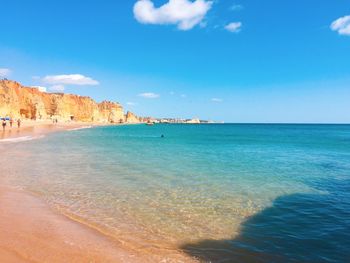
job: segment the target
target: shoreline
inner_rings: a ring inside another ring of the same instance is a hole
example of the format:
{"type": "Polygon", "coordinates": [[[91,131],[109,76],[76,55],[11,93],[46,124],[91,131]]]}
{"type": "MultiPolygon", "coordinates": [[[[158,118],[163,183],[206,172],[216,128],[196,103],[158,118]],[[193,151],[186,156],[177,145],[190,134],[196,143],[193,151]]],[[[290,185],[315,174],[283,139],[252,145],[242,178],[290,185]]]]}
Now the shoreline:
{"type": "Polygon", "coordinates": [[[6,262],[148,262],[147,260],[143,261],[134,251],[129,251],[116,241],[92,228],[87,226],[53,210],[46,202],[26,191],[8,187],[9,186],[0,186],[0,211],[2,211],[2,217],[0,217],[0,258],[6,262]]]}
{"type": "MultiPolygon", "coordinates": [[[[132,262],[197,262],[196,260],[176,250],[169,252],[160,251],[153,253],[151,251],[139,250],[131,244],[126,244],[109,234],[72,215],[67,214],[52,206],[39,196],[27,190],[8,184],[4,181],[0,181],[0,211],[4,216],[0,217],[0,258],[6,262],[132,262]]],[[[54,124],[44,121],[24,121],[20,130],[15,127],[0,136],[0,145],[7,146],[7,140],[12,141],[27,136],[43,136],[53,133],[81,129],[86,127],[111,126],[107,124],[85,123],[74,122],[54,124]]],[[[128,125],[126,124],[112,124],[116,125],[128,125]]]]}
{"type": "MultiPolygon", "coordinates": [[[[23,120],[19,129],[16,124],[11,128],[8,123],[4,132],[2,129],[0,132],[0,141],[6,139],[13,139],[26,136],[40,136],[55,132],[75,130],[85,128],[104,126],[112,125],[112,124],[97,123],[81,122],[74,122],[76,121],[68,122],[53,123],[49,120],[41,121],[23,120]]],[[[113,124],[114,126],[118,124],[113,124]]]]}
{"type": "Polygon", "coordinates": [[[21,127],[19,128],[15,124],[11,129],[8,123],[5,130],[6,131],[0,130],[0,143],[11,142],[11,141],[18,142],[16,139],[26,138],[24,137],[30,137],[34,138],[37,137],[41,137],[51,133],[60,132],[72,131],[89,128],[99,127],[116,126],[137,125],[140,123],[110,123],[92,122],[88,122],[74,121],[54,123],[50,120],[42,120],[38,121],[28,120],[22,120],[21,127]]]}
{"type": "Polygon", "coordinates": [[[0,211],[2,215],[0,218],[0,259],[7,263],[38,262],[56,263],[65,262],[103,262],[142,263],[165,262],[173,263],[194,262],[198,262],[195,258],[188,256],[178,250],[153,249],[149,251],[143,247],[133,246],[117,239],[113,236],[91,225],[84,221],[55,209],[34,193],[21,188],[11,186],[1,183],[0,186],[0,211]]]}

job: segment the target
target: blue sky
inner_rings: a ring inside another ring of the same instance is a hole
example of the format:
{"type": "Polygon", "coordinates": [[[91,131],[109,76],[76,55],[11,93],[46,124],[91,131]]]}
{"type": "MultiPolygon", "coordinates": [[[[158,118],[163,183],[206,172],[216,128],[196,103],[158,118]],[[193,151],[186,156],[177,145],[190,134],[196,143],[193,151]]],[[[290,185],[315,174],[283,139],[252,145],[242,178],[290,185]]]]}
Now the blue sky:
{"type": "Polygon", "coordinates": [[[209,1],[169,0],[85,1],[3,0],[1,4],[2,16],[2,28],[0,36],[0,75],[17,80],[26,85],[43,86],[52,91],[58,90],[90,96],[99,101],[104,99],[115,100],[139,115],[163,117],[195,117],[230,122],[350,122],[350,0],[310,0],[306,1],[254,0],[231,1],[227,0],[209,1]]]}

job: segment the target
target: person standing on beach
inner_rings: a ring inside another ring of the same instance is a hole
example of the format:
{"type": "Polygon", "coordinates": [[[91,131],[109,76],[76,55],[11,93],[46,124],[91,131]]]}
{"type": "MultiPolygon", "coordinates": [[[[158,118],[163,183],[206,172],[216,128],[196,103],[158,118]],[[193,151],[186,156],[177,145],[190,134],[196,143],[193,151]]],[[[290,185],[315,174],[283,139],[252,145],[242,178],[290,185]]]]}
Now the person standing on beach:
{"type": "Polygon", "coordinates": [[[21,120],[19,118],[17,121],[18,128],[20,128],[21,124],[21,120]]]}
{"type": "Polygon", "coordinates": [[[7,119],[3,118],[2,123],[3,131],[5,131],[6,126],[7,122],[6,124],[6,120],[7,119]]]}
{"type": "Polygon", "coordinates": [[[13,119],[11,118],[9,122],[10,124],[10,128],[12,128],[13,124],[13,119]]]}

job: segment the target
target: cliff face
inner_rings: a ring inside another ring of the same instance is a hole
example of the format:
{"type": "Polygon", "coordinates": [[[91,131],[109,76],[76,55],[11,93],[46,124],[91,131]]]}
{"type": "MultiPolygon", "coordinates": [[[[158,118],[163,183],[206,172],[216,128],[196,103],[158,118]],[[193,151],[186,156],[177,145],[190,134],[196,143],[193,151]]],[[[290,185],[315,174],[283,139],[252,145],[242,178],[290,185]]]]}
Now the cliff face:
{"type": "MultiPolygon", "coordinates": [[[[92,98],[70,94],[52,93],[40,92],[37,88],[25,87],[16,82],[7,80],[0,80],[0,116],[3,117],[8,116],[13,118],[36,119],[45,119],[56,118],[62,121],[73,120],[90,122],[91,121],[98,122],[119,123],[127,121],[129,119],[124,114],[123,107],[118,103],[104,101],[100,103],[96,103],[92,98]]],[[[131,120],[129,116],[130,121],[127,122],[139,122],[138,118],[131,120]]],[[[131,116],[135,116],[132,112],[131,116]]]]}
{"type": "Polygon", "coordinates": [[[128,111],[126,115],[125,116],[125,122],[130,123],[138,123],[140,122],[140,118],[133,113],[129,111],[128,111]]]}
{"type": "Polygon", "coordinates": [[[108,122],[115,123],[120,123],[125,122],[125,118],[122,106],[113,102],[107,101],[103,101],[98,105],[99,111],[99,115],[104,119],[108,120],[108,122]]]}

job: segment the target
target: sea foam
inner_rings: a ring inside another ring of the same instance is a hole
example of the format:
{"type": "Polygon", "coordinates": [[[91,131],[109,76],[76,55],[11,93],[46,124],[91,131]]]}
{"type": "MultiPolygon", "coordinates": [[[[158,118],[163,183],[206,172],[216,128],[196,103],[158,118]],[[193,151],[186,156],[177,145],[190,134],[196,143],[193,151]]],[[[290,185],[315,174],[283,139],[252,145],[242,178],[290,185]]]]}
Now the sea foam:
{"type": "Polygon", "coordinates": [[[11,138],[2,139],[1,138],[0,143],[15,143],[29,141],[42,138],[44,137],[44,135],[40,135],[38,136],[26,136],[11,138]]]}
{"type": "Polygon", "coordinates": [[[68,131],[75,131],[85,129],[89,129],[93,127],[94,126],[89,125],[91,126],[84,126],[76,128],[68,129],[68,131]]]}

